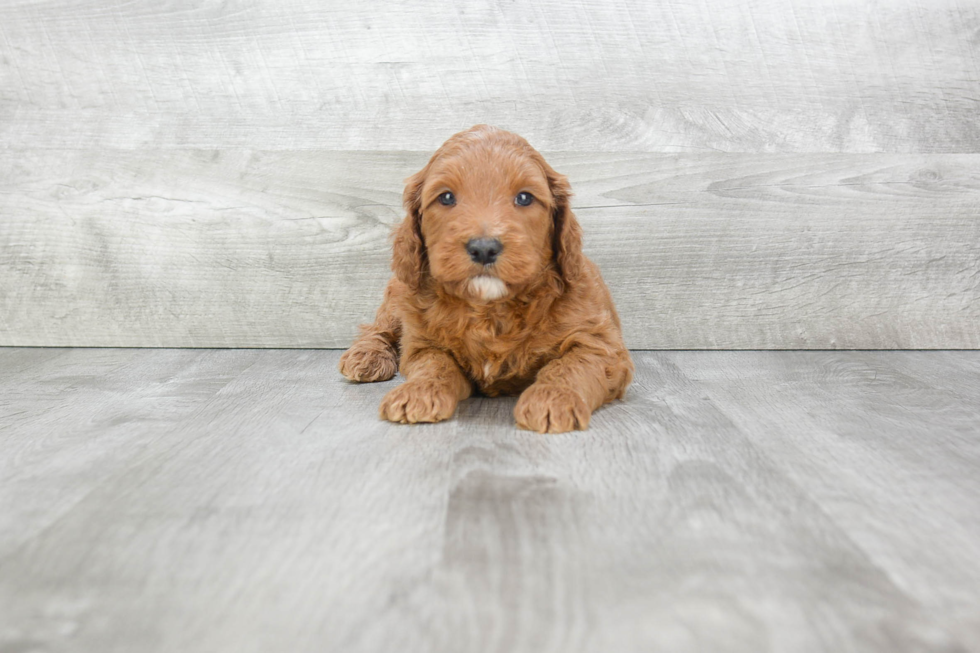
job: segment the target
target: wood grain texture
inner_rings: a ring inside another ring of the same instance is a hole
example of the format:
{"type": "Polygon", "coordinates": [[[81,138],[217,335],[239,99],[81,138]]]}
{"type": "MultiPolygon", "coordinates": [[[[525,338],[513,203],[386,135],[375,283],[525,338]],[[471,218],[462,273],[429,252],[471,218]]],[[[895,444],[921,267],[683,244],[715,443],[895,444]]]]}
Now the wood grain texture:
{"type": "Polygon", "coordinates": [[[980,85],[976,32],[980,26],[980,6],[956,0],[771,0],[719,3],[681,1],[602,3],[574,0],[494,3],[460,2],[448,10],[443,2],[406,0],[339,4],[309,0],[203,3],[180,0],[164,3],[91,0],[19,0],[0,7],[0,148],[216,148],[378,150],[433,150],[448,134],[482,121],[520,132],[543,149],[572,151],[885,152],[978,152],[980,128],[976,119],[980,85]]]}
{"type": "Polygon", "coordinates": [[[588,432],[546,437],[513,429],[513,399],[469,398],[449,423],[408,427],[377,422],[375,407],[394,382],[363,386],[348,384],[334,371],[339,352],[0,349],[0,650],[65,652],[264,651],[549,652],[980,651],[980,478],[980,352],[637,352],[637,380],[624,400],[598,410],[588,432]]]}
{"type": "MultiPolygon", "coordinates": [[[[358,323],[371,319],[389,274],[387,233],[400,218],[402,179],[424,165],[427,153],[204,151],[34,151],[0,162],[0,344],[54,346],[287,347],[347,347],[358,323]]],[[[572,203],[586,231],[586,252],[600,264],[622,314],[627,344],[636,349],[742,348],[978,348],[980,339],[980,155],[799,155],[556,153],[548,156],[555,168],[569,175],[576,195],[572,203]]]]}
{"type": "Polygon", "coordinates": [[[977,414],[977,352],[909,352],[898,355],[876,352],[858,352],[835,358],[800,352],[760,353],[756,356],[718,354],[704,360],[687,352],[674,355],[671,360],[685,375],[699,383],[709,397],[780,469],[825,511],[867,555],[868,559],[923,609],[944,614],[950,625],[974,650],[980,643],[980,612],[972,603],[973,590],[946,595],[932,593],[931,588],[963,582],[965,587],[980,587],[980,511],[976,510],[980,487],[976,472],[980,463],[980,421],[977,414]],[[942,531],[943,546],[935,547],[937,533],[920,527],[920,516],[940,514],[949,519],[942,531]],[[807,437],[786,437],[788,428],[800,421],[807,437]]]}

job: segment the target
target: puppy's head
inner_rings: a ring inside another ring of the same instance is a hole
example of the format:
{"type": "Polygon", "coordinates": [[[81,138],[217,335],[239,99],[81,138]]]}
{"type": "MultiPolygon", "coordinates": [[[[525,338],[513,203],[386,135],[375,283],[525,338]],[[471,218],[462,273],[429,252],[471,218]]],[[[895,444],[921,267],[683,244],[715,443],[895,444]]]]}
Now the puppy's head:
{"type": "Polygon", "coordinates": [[[395,233],[392,267],[398,278],[416,290],[429,279],[441,285],[447,292],[472,302],[488,302],[506,298],[536,282],[549,269],[555,270],[564,282],[578,276],[581,265],[581,230],[569,207],[570,189],[566,178],[553,170],[539,153],[518,135],[482,125],[453,136],[439,148],[424,168],[407,180],[403,198],[407,214],[395,233]]]}

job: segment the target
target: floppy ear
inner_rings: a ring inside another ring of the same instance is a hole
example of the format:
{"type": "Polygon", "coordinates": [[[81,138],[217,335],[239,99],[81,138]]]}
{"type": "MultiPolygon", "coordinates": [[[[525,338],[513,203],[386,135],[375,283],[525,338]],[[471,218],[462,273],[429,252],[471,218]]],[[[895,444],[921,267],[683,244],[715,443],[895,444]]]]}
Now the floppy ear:
{"type": "Polygon", "coordinates": [[[555,203],[552,214],[553,218],[553,236],[552,247],[555,264],[559,274],[566,283],[576,281],[583,272],[584,261],[582,249],[582,230],[570,207],[571,189],[566,177],[551,170],[547,170],[547,175],[551,192],[555,203]]]}
{"type": "Polygon", "coordinates": [[[393,233],[392,262],[391,267],[397,278],[415,291],[420,287],[428,266],[421,230],[421,193],[428,165],[426,168],[407,179],[403,195],[403,203],[407,214],[393,233]]]}

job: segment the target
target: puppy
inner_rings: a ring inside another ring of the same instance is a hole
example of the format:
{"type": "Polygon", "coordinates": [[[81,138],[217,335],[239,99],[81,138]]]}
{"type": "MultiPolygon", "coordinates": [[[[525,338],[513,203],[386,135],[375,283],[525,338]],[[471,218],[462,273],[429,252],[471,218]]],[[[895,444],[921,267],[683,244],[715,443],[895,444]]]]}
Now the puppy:
{"type": "Polygon", "coordinates": [[[398,423],[436,422],[452,417],[458,402],[470,396],[475,388],[487,396],[520,394],[514,413],[518,427],[540,432],[561,432],[587,428],[592,412],[604,403],[622,397],[632,377],[633,364],[622,339],[620,321],[597,266],[582,254],[582,231],[570,208],[570,185],[521,136],[481,124],[448,139],[420,172],[407,179],[403,199],[407,214],[394,233],[392,265],[393,274],[373,324],[361,326],[361,334],[340,359],[340,373],[354,382],[390,380],[399,368],[407,380],[387,394],[380,405],[380,417],[398,423]]]}

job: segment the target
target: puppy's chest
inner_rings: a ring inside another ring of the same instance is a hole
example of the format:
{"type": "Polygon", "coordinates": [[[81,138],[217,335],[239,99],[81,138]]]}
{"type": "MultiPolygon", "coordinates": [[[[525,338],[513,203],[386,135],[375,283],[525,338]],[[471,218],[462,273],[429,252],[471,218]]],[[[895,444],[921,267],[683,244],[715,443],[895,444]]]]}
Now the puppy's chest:
{"type": "Polygon", "coordinates": [[[516,393],[528,385],[544,361],[542,355],[536,351],[533,331],[527,328],[519,318],[491,316],[474,316],[469,319],[462,330],[448,345],[457,361],[484,394],[492,395],[516,393]]]}

